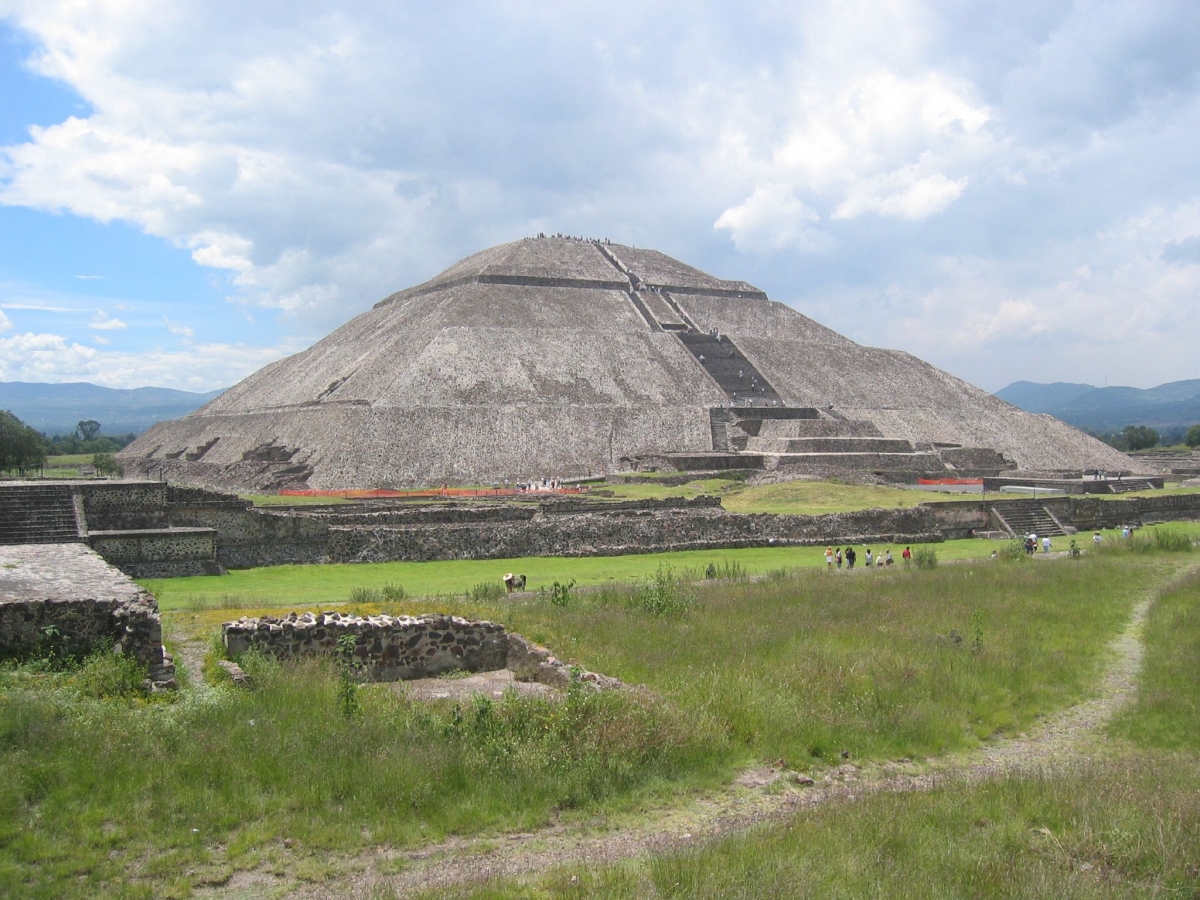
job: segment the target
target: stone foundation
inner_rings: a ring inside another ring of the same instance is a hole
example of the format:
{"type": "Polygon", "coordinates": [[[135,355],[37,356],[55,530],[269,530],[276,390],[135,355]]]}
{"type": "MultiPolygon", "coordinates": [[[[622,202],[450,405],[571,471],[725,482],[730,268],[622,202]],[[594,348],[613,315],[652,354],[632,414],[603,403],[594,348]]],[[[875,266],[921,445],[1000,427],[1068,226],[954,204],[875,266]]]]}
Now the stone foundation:
{"type": "Polygon", "coordinates": [[[174,665],[162,647],[161,623],[155,598],[81,544],[0,546],[0,658],[24,658],[54,653],[79,658],[105,648],[133,658],[146,669],[151,682],[158,688],[174,688],[174,665]]]}
{"type": "MultiPolygon", "coordinates": [[[[359,617],[323,612],[298,614],[293,612],[284,617],[245,618],[222,625],[223,644],[233,657],[252,650],[281,659],[346,653],[358,675],[371,682],[388,682],[432,677],[455,671],[482,672],[509,668],[517,679],[564,687],[570,680],[571,670],[548,650],[504,629],[500,624],[445,615],[391,617],[386,615],[359,617]]],[[[577,676],[598,688],[619,685],[615,679],[584,671],[577,676]]]]}

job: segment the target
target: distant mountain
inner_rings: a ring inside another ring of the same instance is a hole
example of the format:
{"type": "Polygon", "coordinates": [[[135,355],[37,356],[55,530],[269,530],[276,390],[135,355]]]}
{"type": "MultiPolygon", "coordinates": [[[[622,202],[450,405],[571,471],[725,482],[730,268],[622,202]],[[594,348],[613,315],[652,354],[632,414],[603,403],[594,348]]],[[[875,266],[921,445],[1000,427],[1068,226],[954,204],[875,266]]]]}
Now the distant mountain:
{"type": "Polygon", "coordinates": [[[1095,431],[1113,431],[1128,425],[1146,425],[1159,430],[1189,426],[1200,422],[1200,378],[1174,382],[1147,389],[1124,387],[1095,387],[1090,385],[1065,383],[1041,384],[1022,381],[1016,382],[997,392],[996,396],[1030,412],[1047,413],[1075,426],[1095,431]]]}
{"type": "Polygon", "coordinates": [[[80,420],[94,420],[101,423],[101,435],[116,436],[131,432],[141,433],[156,423],[181,417],[199,408],[224,392],[197,393],[163,388],[112,389],[88,383],[48,384],[44,383],[0,382],[0,409],[9,410],[26,424],[49,435],[72,433],[80,420]]]}

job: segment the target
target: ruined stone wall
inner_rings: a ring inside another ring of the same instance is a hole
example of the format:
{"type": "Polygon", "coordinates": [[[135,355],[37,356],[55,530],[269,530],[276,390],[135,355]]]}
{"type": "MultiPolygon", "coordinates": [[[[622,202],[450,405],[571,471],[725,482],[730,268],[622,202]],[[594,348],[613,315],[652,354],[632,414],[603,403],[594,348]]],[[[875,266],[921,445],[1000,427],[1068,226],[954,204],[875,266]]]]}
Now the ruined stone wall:
{"type": "Polygon", "coordinates": [[[166,513],[166,486],[163,482],[146,481],[142,482],[112,482],[76,483],[76,489],[82,496],[89,530],[115,530],[163,527],[167,524],[166,513]]]}
{"type": "Polygon", "coordinates": [[[101,531],[89,533],[89,545],[108,561],[133,578],[161,578],[222,574],[216,555],[217,532],[210,528],[165,528],[159,529],[113,532],[101,531]]]}
{"type": "Polygon", "coordinates": [[[455,616],[394,617],[383,615],[363,618],[333,613],[291,614],[282,618],[243,619],[223,625],[223,642],[231,656],[253,650],[283,659],[334,653],[345,647],[355,668],[370,681],[394,681],[430,677],[456,670],[489,671],[505,668],[509,646],[504,626],[485,621],[471,621],[455,616]]]}
{"type": "Polygon", "coordinates": [[[1082,530],[1119,527],[1126,524],[1182,520],[1200,520],[1200,495],[1186,495],[1143,497],[1115,500],[1105,500],[1087,497],[1071,497],[1071,518],[1076,527],[1082,530]]]}
{"type": "Polygon", "coordinates": [[[80,543],[38,545],[0,546],[0,658],[45,655],[52,652],[79,657],[107,648],[131,657],[146,669],[151,680],[159,687],[174,687],[174,665],[163,650],[161,626],[156,600],[126,576],[80,543]]]}
{"type": "Polygon", "coordinates": [[[377,526],[333,527],[330,534],[330,560],[341,562],[410,560],[511,558],[527,556],[587,556],[779,545],[799,546],[849,542],[879,544],[935,542],[943,539],[936,520],[927,509],[868,510],[819,516],[743,515],[714,510],[631,511],[627,513],[586,513],[547,517],[523,523],[442,526],[426,528],[377,526]]]}
{"type": "Polygon", "coordinates": [[[346,654],[355,673],[366,680],[378,682],[419,679],[456,671],[482,672],[509,668],[515,679],[563,688],[574,677],[598,689],[622,686],[617,679],[569,666],[554,656],[551,651],[495,623],[445,615],[356,617],[327,612],[292,614],[282,617],[245,618],[222,625],[222,640],[231,657],[252,650],[285,660],[322,655],[346,654]]]}

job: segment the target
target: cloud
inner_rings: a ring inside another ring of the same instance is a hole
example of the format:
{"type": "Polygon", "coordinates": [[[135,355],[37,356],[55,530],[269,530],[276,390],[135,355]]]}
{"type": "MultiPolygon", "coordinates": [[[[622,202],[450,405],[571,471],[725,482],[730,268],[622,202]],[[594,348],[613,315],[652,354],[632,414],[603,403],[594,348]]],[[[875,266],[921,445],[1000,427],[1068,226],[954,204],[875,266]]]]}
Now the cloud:
{"type": "Polygon", "coordinates": [[[105,311],[97,309],[92,319],[88,325],[89,329],[104,331],[127,329],[126,323],[116,318],[109,317],[105,311]]]}
{"type": "Polygon", "coordinates": [[[2,309],[0,309],[0,332],[10,330],[13,326],[11,321],[4,313],[2,309]]]}
{"type": "Polygon", "coordinates": [[[88,274],[78,274],[74,277],[79,280],[101,280],[107,277],[102,275],[88,274]]]}
{"type": "Polygon", "coordinates": [[[184,339],[189,340],[194,337],[194,330],[187,326],[173,322],[164,316],[164,324],[169,332],[184,339]]]}
{"type": "Polygon", "coordinates": [[[132,388],[150,385],[197,391],[207,391],[229,386],[266,364],[301,348],[290,344],[256,347],[239,344],[211,343],[180,350],[149,349],[135,352],[102,350],[75,343],[60,335],[47,333],[26,333],[0,339],[0,381],[60,382],[85,381],[115,388],[132,388]]]}
{"type": "Polygon", "coordinates": [[[795,196],[792,188],[786,185],[773,184],[757,186],[753,194],[741,204],[725,211],[716,221],[714,228],[729,230],[736,246],[753,251],[762,249],[775,250],[790,248],[806,252],[815,252],[829,241],[814,228],[821,218],[795,196]]]}
{"type": "MultiPolygon", "coordinates": [[[[273,3],[179,0],[168,9],[118,0],[69,5],[7,0],[8,20],[37,47],[27,65],[77,91],[91,112],[31,130],[27,141],[0,149],[0,202],[133,226],[189,253],[234,304],[168,312],[170,322],[281,320],[288,334],[320,334],[394,290],[416,283],[471,251],[541,230],[599,234],[664,251],[726,277],[745,277],[861,341],[905,347],[988,384],[1055,357],[1070,366],[1112,366],[1111,328],[1131,328],[1144,359],[1123,363],[1146,380],[1195,376],[1193,354],[1169,348],[1200,340],[1190,294],[1200,224],[1188,218],[1199,197],[1200,7],[1187,0],[939,3],[907,0],[728,6],[614,0],[602,10],[575,4],[390,4],[369,0],[340,9],[301,3],[282,17],[273,3]],[[1036,342],[1056,340],[1074,349],[1057,357],[1036,342]]],[[[1087,372],[1060,372],[1063,381],[1095,378],[1087,372]]]]}

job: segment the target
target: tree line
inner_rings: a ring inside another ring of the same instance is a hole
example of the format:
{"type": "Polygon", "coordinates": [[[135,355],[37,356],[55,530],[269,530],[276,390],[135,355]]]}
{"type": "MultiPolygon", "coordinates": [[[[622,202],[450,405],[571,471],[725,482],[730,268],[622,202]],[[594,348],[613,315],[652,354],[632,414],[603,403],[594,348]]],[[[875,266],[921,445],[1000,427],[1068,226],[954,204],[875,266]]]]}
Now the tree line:
{"type": "Polygon", "coordinates": [[[1185,429],[1181,427],[1168,429],[1161,433],[1155,429],[1144,425],[1128,425],[1118,431],[1104,432],[1092,432],[1094,436],[1117,449],[1124,451],[1132,451],[1148,449],[1158,446],[1173,446],[1181,443],[1191,448],[1200,447],[1200,423],[1185,429]]]}
{"type": "Polygon", "coordinates": [[[102,474],[111,474],[116,468],[111,456],[133,441],[137,435],[132,433],[122,436],[101,436],[101,423],[94,420],[79,421],[74,434],[50,437],[24,424],[12,411],[0,411],[0,472],[11,472],[23,475],[44,468],[49,457],[71,454],[93,454],[93,463],[102,474]]]}

